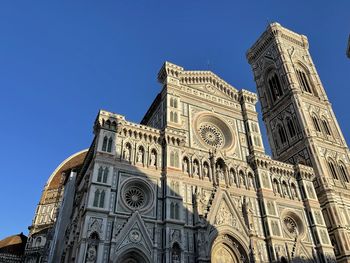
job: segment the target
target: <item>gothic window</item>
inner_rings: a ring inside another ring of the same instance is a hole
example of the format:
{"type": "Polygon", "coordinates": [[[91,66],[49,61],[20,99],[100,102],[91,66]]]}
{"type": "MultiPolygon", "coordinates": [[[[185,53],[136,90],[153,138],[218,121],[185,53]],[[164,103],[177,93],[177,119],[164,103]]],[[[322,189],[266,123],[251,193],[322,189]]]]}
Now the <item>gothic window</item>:
{"type": "Polygon", "coordinates": [[[117,125],[115,121],[114,120],[111,124],[111,128],[112,130],[116,130],[117,125]]]}
{"type": "Polygon", "coordinates": [[[108,141],[107,150],[107,152],[111,153],[112,151],[112,146],[113,140],[111,136],[108,141]]]}
{"type": "Polygon", "coordinates": [[[316,131],[321,132],[321,131],[318,118],[316,117],[318,116],[313,115],[312,118],[314,125],[314,126],[316,130],[316,131]]]}
{"type": "Polygon", "coordinates": [[[340,165],[339,163],[339,169],[340,171],[342,176],[347,183],[349,183],[349,181],[348,174],[347,174],[345,166],[341,163],[340,165]]]}
{"type": "Polygon", "coordinates": [[[94,207],[98,207],[99,203],[100,196],[100,192],[97,188],[94,195],[93,205],[94,207]]]}
{"type": "Polygon", "coordinates": [[[174,218],[175,210],[175,206],[173,202],[170,204],[170,218],[174,218]]]}
{"type": "Polygon", "coordinates": [[[96,189],[94,195],[93,205],[94,207],[98,207],[103,208],[104,206],[105,194],[105,190],[101,190],[101,191],[98,189],[96,189]]]}
{"type": "Polygon", "coordinates": [[[282,145],[287,142],[287,138],[285,132],[285,131],[282,125],[279,124],[277,127],[278,134],[281,142],[282,144],[282,145]]]}
{"type": "Polygon", "coordinates": [[[178,102],[176,98],[170,98],[170,107],[177,108],[178,108],[178,102]]]}
{"type": "Polygon", "coordinates": [[[103,172],[103,168],[101,165],[98,170],[97,182],[101,182],[102,180],[103,172]]]}
{"type": "Polygon", "coordinates": [[[283,93],[278,76],[274,72],[268,79],[268,83],[269,87],[273,102],[280,98],[283,94],[283,93]]]}
{"type": "Polygon", "coordinates": [[[334,161],[328,160],[328,166],[332,175],[334,179],[338,180],[339,179],[334,165],[333,162],[334,161]]]}
{"type": "Polygon", "coordinates": [[[108,140],[107,136],[104,136],[103,141],[102,147],[102,151],[106,151],[107,150],[107,146],[108,140]]]}
{"type": "Polygon", "coordinates": [[[174,208],[174,217],[175,219],[179,219],[179,215],[180,211],[179,206],[176,202],[174,208]]]}
{"type": "Polygon", "coordinates": [[[328,120],[322,119],[322,123],[323,127],[324,130],[327,135],[331,135],[330,129],[327,121],[328,120]]]}
{"type": "Polygon", "coordinates": [[[108,179],[109,170],[107,166],[104,170],[103,175],[103,183],[107,183],[107,177],[108,179]]]}
{"type": "Polygon", "coordinates": [[[105,123],[105,127],[109,129],[110,129],[111,125],[110,119],[109,121],[108,119],[105,123]]]}
{"type": "Polygon", "coordinates": [[[99,206],[101,208],[105,207],[104,206],[105,195],[105,191],[103,190],[102,190],[100,195],[99,206]]]}
{"type": "Polygon", "coordinates": [[[41,237],[37,237],[35,241],[34,247],[39,247],[41,243],[42,239],[41,241],[41,237]]]}
{"type": "Polygon", "coordinates": [[[293,138],[296,134],[295,126],[294,125],[293,120],[289,117],[287,117],[286,121],[290,137],[293,138]]]}
{"type": "Polygon", "coordinates": [[[297,73],[298,79],[303,91],[310,93],[312,93],[311,87],[309,83],[308,79],[304,71],[303,71],[299,69],[297,69],[297,73]]]}

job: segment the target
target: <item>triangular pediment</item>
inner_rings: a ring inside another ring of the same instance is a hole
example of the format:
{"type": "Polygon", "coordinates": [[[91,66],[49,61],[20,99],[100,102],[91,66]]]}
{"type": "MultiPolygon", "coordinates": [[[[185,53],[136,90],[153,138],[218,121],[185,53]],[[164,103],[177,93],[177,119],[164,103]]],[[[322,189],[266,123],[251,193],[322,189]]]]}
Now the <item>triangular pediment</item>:
{"type": "Polygon", "coordinates": [[[119,250],[128,245],[142,246],[150,253],[151,253],[153,245],[152,239],[150,237],[146,227],[139,213],[136,211],[132,215],[119,233],[116,238],[116,250],[119,250]]]}
{"type": "Polygon", "coordinates": [[[217,194],[213,202],[213,209],[211,209],[208,215],[208,220],[210,225],[215,229],[222,227],[228,227],[233,229],[237,234],[241,234],[243,236],[249,236],[249,231],[244,222],[243,218],[241,214],[234,205],[233,201],[226,191],[218,190],[217,194]]]}

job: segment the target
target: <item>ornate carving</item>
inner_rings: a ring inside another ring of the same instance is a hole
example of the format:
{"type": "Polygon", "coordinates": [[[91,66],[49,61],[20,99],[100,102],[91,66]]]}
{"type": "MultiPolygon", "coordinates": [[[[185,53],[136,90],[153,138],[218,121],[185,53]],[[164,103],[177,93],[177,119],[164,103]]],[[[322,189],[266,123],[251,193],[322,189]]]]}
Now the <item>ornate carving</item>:
{"type": "Polygon", "coordinates": [[[129,240],[133,243],[139,243],[141,241],[142,237],[142,236],[139,230],[137,229],[132,229],[129,234],[129,240]]]}
{"type": "Polygon", "coordinates": [[[217,213],[215,220],[215,224],[218,225],[225,225],[223,224],[229,225],[235,227],[237,226],[237,220],[232,214],[229,210],[229,209],[226,203],[224,202],[223,202],[220,207],[217,213]]]}
{"type": "Polygon", "coordinates": [[[103,219],[99,218],[92,217],[89,219],[88,228],[88,235],[92,234],[90,233],[97,232],[99,234],[103,233],[102,232],[103,223],[103,219]]]}

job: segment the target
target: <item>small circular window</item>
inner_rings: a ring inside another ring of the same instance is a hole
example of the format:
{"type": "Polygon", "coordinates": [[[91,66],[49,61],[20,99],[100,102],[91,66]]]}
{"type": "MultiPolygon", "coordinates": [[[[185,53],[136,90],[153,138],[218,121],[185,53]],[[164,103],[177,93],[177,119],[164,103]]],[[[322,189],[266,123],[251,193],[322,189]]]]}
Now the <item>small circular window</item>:
{"type": "Polygon", "coordinates": [[[285,230],[287,230],[288,233],[294,236],[299,235],[303,235],[305,231],[304,230],[304,226],[303,222],[300,217],[293,212],[291,211],[287,211],[282,218],[283,218],[283,223],[285,230]]]}
{"type": "Polygon", "coordinates": [[[284,224],[289,233],[293,234],[297,234],[298,230],[297,232],[297,226],[296,222],[290,217],[288,216],[284,218],[284,224]]]}
{"type": "Polygon", "coordinates": [[[145,211],[153,205],[153,192],[149,184],[143,180],[139,178],[135,179],[136,178],[131,178],[124,182],[121,188],[121,200],[124,206],[129,209],[134,210],[140,210],[145,211]]]}

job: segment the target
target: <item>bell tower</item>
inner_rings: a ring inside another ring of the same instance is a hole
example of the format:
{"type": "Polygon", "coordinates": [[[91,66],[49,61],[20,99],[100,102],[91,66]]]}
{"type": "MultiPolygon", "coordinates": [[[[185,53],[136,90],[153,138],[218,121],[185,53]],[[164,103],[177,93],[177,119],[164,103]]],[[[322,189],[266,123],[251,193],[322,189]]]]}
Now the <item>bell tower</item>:
{"type": "Polygon", "coordinates": [[[301,163],[313,167],[317,176],[314,183],[338,262],[350,262],[350,181],[349,172],[350,164],[348,148],[331,106],[310,55],[307,37],[288,30],[277,23],[272,23],[248,51],[247,56],[248,61],[252,68],[262,108],[263,119],[267,129],[268,137],[274,159],[293,164],[301,163]]]}

